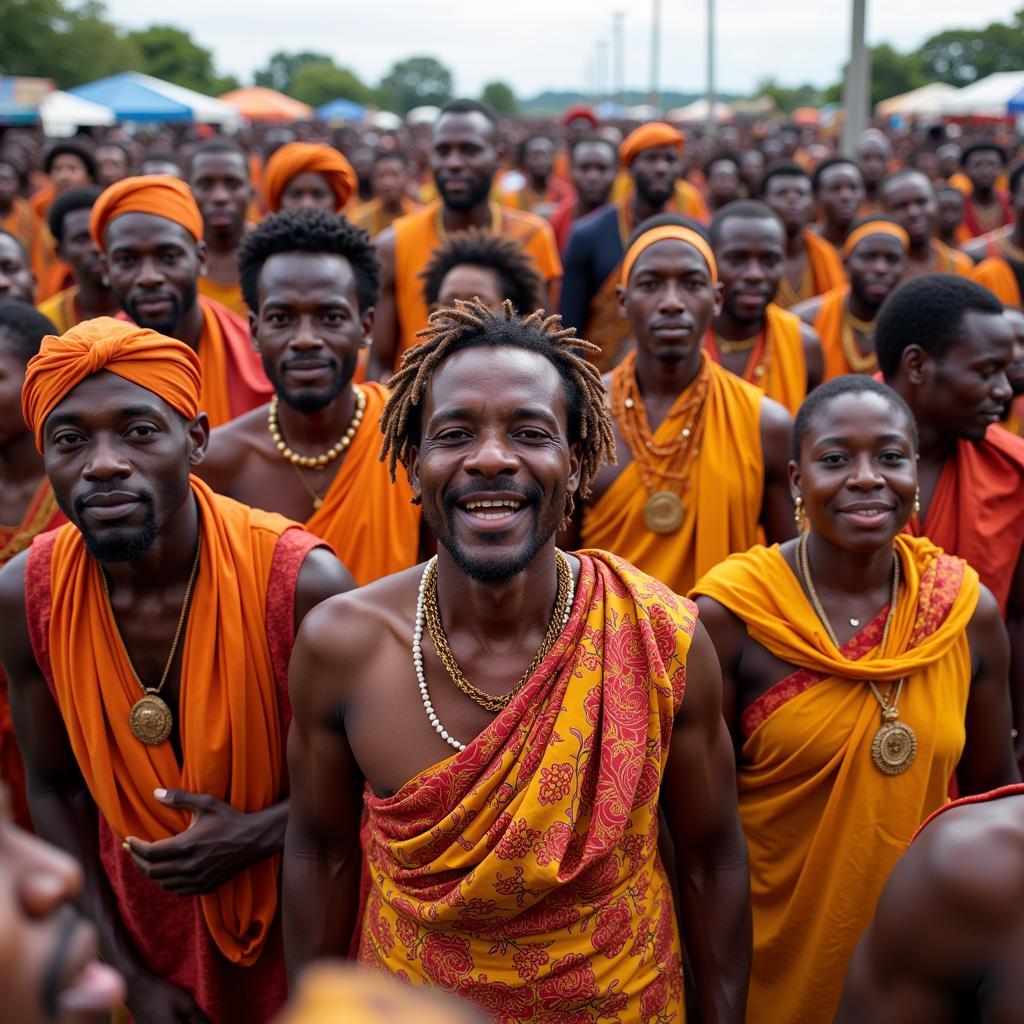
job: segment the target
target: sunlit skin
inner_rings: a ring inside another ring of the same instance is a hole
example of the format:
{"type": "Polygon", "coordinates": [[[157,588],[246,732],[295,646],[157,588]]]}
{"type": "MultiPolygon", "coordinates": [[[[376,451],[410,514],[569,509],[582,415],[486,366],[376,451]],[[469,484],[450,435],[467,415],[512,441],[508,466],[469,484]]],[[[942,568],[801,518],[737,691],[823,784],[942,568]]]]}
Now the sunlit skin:
{"type": "Polygon", "coordinates": [[[74,188],[82,187],[92,183],[89,171],[85,164],[76,154],[64,153],[59,155],[54,159],[50,168],[49,176],[57,195],[74,188]]]}
{"type": "Polygon", "coordinates": [[[818,182],[816,197],[823,216],[822,235],[836,247],[843,243],[865,197],[864,181],[858,168],[854,164],[840,163],[829,166],[821,173],[818,182]]]}
{"type": "Polygon", "coordinates": [[[453,305],[456,300],[468,301],[474,298],[480,299],[489,309],[496,310],[500,308],[505,298],[500,278],[496,271],[489,268],[466,264],[451,268],[443,279],[438,294],[437,307],[445,307],[453,305]]]}
{"type": "Polygon", "coordinates": [[[107,282],[104,260],[89,231],[90,207],[70,211],[64,216],[62,237],[57,240],[57,252],[61,259],[71,267],[78,290],[74,303],[82,319],[113,315],[118,311],[118,303],[107,282]]]}
{"type": "Polygon", "coordinates": [[[577,215],[582,216],[608,202],[618,167],[615,151],[610,145],[600,142],[584,142],[577,145],[573,151],[571,169],[573,184],[577,193],[577,215]]]}
{"type": "Polygon", "coordinates": [[[238,281],[237,251],[246,227],[246,215],[253,196],[247,159],[240,152],[215,152],[197,154],[192,161],[190,186],[203,216],[205,241],[207,246],[206,275],[216,281],[227,285],[238,281]]]}
{"type": "Polygon", "coordinates": [[[29,303],[33,302],[36,284],[36,278],[22,247],[13,237],[0,231],[0,297],[18,299],[29,303]]]}

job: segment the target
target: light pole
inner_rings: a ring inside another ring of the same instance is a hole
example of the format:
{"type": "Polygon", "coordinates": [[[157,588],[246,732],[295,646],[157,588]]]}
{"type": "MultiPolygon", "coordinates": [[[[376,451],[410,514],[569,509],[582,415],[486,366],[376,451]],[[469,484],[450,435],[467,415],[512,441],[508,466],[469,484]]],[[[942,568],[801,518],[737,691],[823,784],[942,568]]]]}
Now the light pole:
{"type": "Polygon", "coordinates": [[[857,138],[867,125],[869,113],[870,56],[865,42],[866,0],[852,0],[852,29],[850,53],[843,89],[843,103],[844,119],[842,135],[842,153],[851,158],[855,155],[857,138]]]}
{"type": "Polygon", "coordinates": [[[660,111],[661,106],[660,87],[660,41],[661,19],[661,5],[660,0],[652,0],[652,33],[651,37],[649,105],[660,111]]]}
{"type": "Polygon", "coordinates": [[[707,0],[707,102],[708,108],[707,115],[706,132],[708,136],[714,136],[716,129],[715,109],[716,99],[715,72],[715,0],[707,0]]]}
{"type": "Polygon", "coordinates": [[[624,66],[624,47],[623,28],[625,13],[621,11],[613,12],[612,38],[614,50],[613,54],[614,66],[614,85],[616,102],[625,107],[624,66]]]}

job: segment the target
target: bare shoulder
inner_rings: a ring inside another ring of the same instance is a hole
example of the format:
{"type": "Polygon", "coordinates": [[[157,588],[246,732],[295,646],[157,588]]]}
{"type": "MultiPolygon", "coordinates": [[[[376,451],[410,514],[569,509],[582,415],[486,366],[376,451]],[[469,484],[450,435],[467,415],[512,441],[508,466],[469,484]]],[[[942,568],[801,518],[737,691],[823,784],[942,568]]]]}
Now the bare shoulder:
{"type": "Polygon", "coordinates": [[[267,406],[261,406],[211,431],[209,444],[203,460],[195,469],[195,473],[217,491],[230,494],[231,485],[245,472],[248,456],[256,449],[267,433],[267,406]]]}
{"type": "Polygon", "coordinates": [[[809,349],[815,349],[820,347],[820,336],[814,327],[807,321],[801,320],[799,327],[800,331],[800,336],[805,352],[809,349]]]}
{"type": "Polygon", "coordinates": [[[820,311],[822,303],[822,296],[819,295],[806,300],[793,306],[790,311],[801,319],[806,324],[813,324],[820,311]]]}
{"type": "Polygon", "coordinates": [[[34,662],[28,632],[25,593],[25,574],[29,551],[25,550],[19,554],[0,569],[0,617],[5,625],[0,631],[0,660],[11,673],[30,660],[34,662]]]}
{"type": "Polygon", "coordinates": [[[680,702],[678,718],[689,720],[704,720],[708,715],[721,718],[722,696],[722,680],[720,664],[710,636],[702,623],[698,619],[687,655],[686,664],[686,687],[684,699],[680,702]]]}
{"type": "Polygon", "coordinates": [[[389,226],[376,237],[375,244],[381,259],[393,260],[396,246],[396,235],[393,226],[389,226]]]}
{"type": "Polygon", "coordinates": [[[5,564],[0,570],[0,610],[8,613],[21,610],[23,614],[25,603],[24,587],[25,579],[25,570],[29,552],[25,550],[5,564]]]}
{"type": "Polygon", "coordinates": [[[793,423],[792,417],[788,410],[778,402],[767,397],[762,397],[760,407],[760,422],[762,437],[765,442],[785,445],[788,458],[788,445],[793,423]]]}

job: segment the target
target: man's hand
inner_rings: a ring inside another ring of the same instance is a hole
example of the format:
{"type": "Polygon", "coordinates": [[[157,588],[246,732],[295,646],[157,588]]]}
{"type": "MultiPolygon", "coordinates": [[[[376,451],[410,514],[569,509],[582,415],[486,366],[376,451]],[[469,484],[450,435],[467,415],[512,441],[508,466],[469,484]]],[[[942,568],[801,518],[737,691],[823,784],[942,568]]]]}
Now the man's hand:
{"type": "Polygon", "coordinates": [[[150,842],[134,837],[126,837],[125,848],[141,871],[164,889],[182,896],[195,896],[214,891],[247,867],[273,852],[274,842],[267,835],[267,812],[245,814],[208,794],[158,789],[154,794],[161,803],[191,811],[194,818],[186,830],[168,839],[150,842]]]}
{"type": "Polygon", "coordinates": [[[172,984],[150,974],[138,974],[129,985],[129,993],[126,1002],[134,1020],[144,1021],[148,1024],[211,1024],[210,1020],[201,1010],[190,994],[172,984]]]}

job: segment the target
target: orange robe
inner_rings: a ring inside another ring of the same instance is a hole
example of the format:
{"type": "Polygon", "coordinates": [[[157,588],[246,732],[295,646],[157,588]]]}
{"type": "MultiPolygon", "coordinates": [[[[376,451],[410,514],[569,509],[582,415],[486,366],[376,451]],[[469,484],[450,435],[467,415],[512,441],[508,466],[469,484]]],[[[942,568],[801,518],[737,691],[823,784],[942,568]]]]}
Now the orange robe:
{"type": "MultiPolygon", "coordinates": [[[[441,201],[436,200],[417,212],[399,218],[394,222],[395,242],[395,302],[399,333],[399,344],[394,368],[399,367],[402,354],[416,343],[416,333],[427,325],[428,313],[420,275],[431,258],[433,251],[442,244],[443,238],[438,235],[437,226],[440,219],[441,201]]],[[[553,233],[549,224],[534,214],[503,207],[498,207],[498,233],[516,240],[532,259],[545,281],[550,282],[562,276],[562,267],[553,233]]]]}
{"type": "MultiPolygon", "coordinates": [[[[843,339],[843,308],[850,288],[847,284],[827,292],[823,297],[813,325],[819,336],[821,344],[824,364],[823,382],[839,376],[856,373],[874,373],[878,370],[876,360],[868,370],[857,370],[852,367],[844,350],[843,339]]],[[[850,338],[850,342],[855,344],[854,339],[850,338]]]]}
{"type": "MultiPolygon", "coordinates": [[[[703,412],[703,436],[690,468],[689,486],[683,495],[684,520],[676,532],[662,535],[648,530],[643,519],[648,495],[634,461],[625,465],[607,491],[595,503],[584,507],[581,529],[582,545],[614,552],[678,593],[686,593],[702,574],[736,551],[743,551],[756,542],[764,488],[764,464],[760,428],[761,391],[708,360],[711,378],[703,412]]],[[[667,444],[681,429],[680,411],[689,398],[689,388],[684,391],[654,433],[655,444],[667,444]]],[[[635,373],[635,352],[626,357],[615,372],[635,373]]]]}
{"type": "Polygon", "coordinates": [[[0,227],[18,239],[26,251],[30,266],[37,278],[36,297],[38,302],[53,294],[53,265],[58,264],[63,270],[56,273],[65,275],[70,272],[64,263],[57,260],[54,240],[44,219],[34,211],[29,201],[17,196],[13,199],[11,213],[0,223],[0,227]]]}
{"type": "MultiPolygon", "coordinates": [[[[780,403],[795,415],[807,394],[807,373],[804,349],[800,331],[801,322],[798,317],[771,302],[766,308],[764,332],[749,357],[742,378],[759,388],[766,396],[780,403]]],[[[721,362],[716,346],[713,333],[709,332],[705,340],[705,349],[716,364],[721,362]]]]}
{"type": "Polygon", "coordinates": [[[389,391],[376,381],[359,384],[367,400],[361,429],[357,431],[321,506],[305,523],[305,528],[330,544],[359,586],[416,564],[419,541],[420,508],[411,503],[412,491],[403,472],[399,472],[393,485],[386,466],[379,459],[381,439],[378,423],[389,391]]]}
{"type": "Polygon", "coordinates": [[[721,564],[700,581],[693,591],[718,601],[744,622],[752,639],[795,671],[766,691],[743,712],[740,723],[743,741],[738,770],[739,805],[750,854],[754,952],[746,1019],[749,1024],[824,1024],[833,1021],[850,956],[871,919],[885,879],[921,822],[947,799],[948,786],[965,744],[965,717],[973,667],[965,629],[978,605],[978,576],[963,560],[946,555],[928,540],[899,536],[894,545],[902,567],[902,583],[885,652],[878,650],[888,607],[839,650],[831,643],[796,578],[776,547],[756,547],[721,564]],[[872,742],[882,723],[881,709],[866,680],[870,678],[884,695],[899,679],[905,679],[898,702],[899,719],[914,729],[918,742],[915,762],[903,774],[886,776],[872,763],[872,742]]]}
{"type": "Polygon", "coordinates": [[[357,206],[346,215],[350,222],[366,230],[374,239],[400,216],[412,213],[420,209],[419,204],[409,197],[404,196],[401,201],[401,214],[393,215],[384,209],[382,201],[376,198],[357,206]]]}
{"type": "Polygon", "coordinates": [[[156,786],[209,794],[248,814],[267,808],[287,797],[285,741],[291,713],[287,692],[287,665],[294,637],[294,592],[302,561],[319,541],[283,517],[252,509],[216,494],[194,477],[191,485],[202,523],[200,565],[183,643],[178,726],[184,764],[179,765],[172,744],[144,745],[129,730],[129,711],[141,694],[103,589],[99,565],[88,555],[80,532],[70,524],[35,541],[26,570],[26,596],[33,649],[62,716],[71,748],[99,813],[99,853],[121,917],[144,963],[153,973],[190,992],[211,1020],[269,1021],[284,1000],[284,982],[278,899],[280,855],[257,862],[212,893],[190,898],[166,892],[142,874],[120,846],[126,835],[156,842],[186,830],[191,814],[156,802],[152,795],[156,786]]]}
{"type": "Polygon", "coordinates": [[[1000,256],[989,256],[975,267],[972,276],[975,281],[992,291],[1003,304],[1020,308],[1024,307],[1020,285],[1016,274],[1008,262],[1000,256]]]}
{"type": "Polygon", "coordinates": [[[229,310],[248,324],[249,311],[242,295],[241,287],[239,282],[228,284],[223,283],[201,275],[198,279],[198,290],[199,294],[215,301],[229,310]]]}
{"type": "Polygon", "coordinates": [[[63,334],[82,321],[76,300],[79,290],[76,284],[43,301],[39,302],[37,307],[40,313],[46,316],[55,326],[59,335],[63,334]]]}
{"type": "MultiPolygon", "coordinates": [[[[678,213],[704,224],[710,222],[710,215],[704,198],[696,187],[681,177],[675,182],[675,193],[666,205],[665,211],[678,213]]],[[[620,169],[613,184],[610,201],[615,202],[628,200],[634,193],[634,182],[626,169],[620,169]]]]}
{"type": "Polygon", "coordinates": [[[974,269],[974,263],[967,254],[949,246],[938,239],[932,239],[931,247],[938,257],[933,272],[955,274],[961,276],[972,277],[974,269]]]}
{"type": "Polygon", "coordinates": [[[806,229],[802,234],[807,256],[808,272],[805,276],[807,288],[794,289],[787,281],[782,283],[773,301],[784,308],[790,308],[800,302],[845,284],[846,280],[844,267],[833,246],[814,232],[806,229]]]}
{"type": "Polygon", "coordinates": [[[981,442],[958,440],[955,454],[945,462],[923,522],[916,518],[910,521],[907,529],[914,535],[927,537],[948,552],[964,559],[979,573],[981,580],[993,593],[1005,614],[1013,577],[1024,546],[1024,438],[993,425],[981,442]]]}
{"type": "MultiPolygon", "coordinates": [[[[203,315],[203,328],[197,353],[202,367],[202,385],[200,409],[208,414],[211,427],[217,427],[267,402],[273,393],[272,385],[266,378],[259,356],[252,347],[247,323],[216,301],[200,295],[199,302],[203,315]]],[[[127,314],[121,313],[119,319],[128,319],[127,314]]]]}
{"type": "MultiPolygon", "coordinates": [[[[22,828],[31,831],[33,827],[26,797],[24,768],[10,713],[6,677],[0,668],[0,781],[5,783],[8,791],[13,820],[22,828]]],[[[5,564],[30,545],[36,535],[53,529],[67,521],[58,508],[48,480],[44,477],[29,503],[20,523],[13,526],[0,523],[0,567],[5,564]]]]}
{"type": "Polygon", "coordinates": [[[428,768],[387,799],[367,793],[368,853],[372,882],[361,931],[359,963],[422,985],[445,988],[481,1005],[496,1022],[683,1022],[681,947],[669,882],[658,854],[659,794],[675,715],[684,697],[685,664],[696,620],[692,605],[611,554],[580,552],[581,571],[570,620],[546,658],[508,706],[466,749],[428,768]]]}

